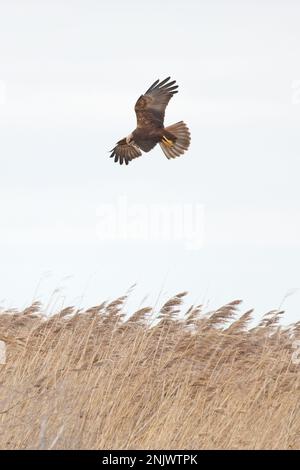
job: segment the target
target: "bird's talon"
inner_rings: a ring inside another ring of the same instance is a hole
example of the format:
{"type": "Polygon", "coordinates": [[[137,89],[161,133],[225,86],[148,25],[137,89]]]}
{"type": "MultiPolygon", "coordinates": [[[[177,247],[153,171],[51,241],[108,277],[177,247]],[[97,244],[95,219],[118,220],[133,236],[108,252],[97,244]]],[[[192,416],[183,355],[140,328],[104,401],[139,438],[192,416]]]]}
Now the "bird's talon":
{"type": "Polygon", "coordinates": [[[162,138],[164,144],[170,147],[173,145],[173,141],[169,139],[164,136],[162,138]]]}

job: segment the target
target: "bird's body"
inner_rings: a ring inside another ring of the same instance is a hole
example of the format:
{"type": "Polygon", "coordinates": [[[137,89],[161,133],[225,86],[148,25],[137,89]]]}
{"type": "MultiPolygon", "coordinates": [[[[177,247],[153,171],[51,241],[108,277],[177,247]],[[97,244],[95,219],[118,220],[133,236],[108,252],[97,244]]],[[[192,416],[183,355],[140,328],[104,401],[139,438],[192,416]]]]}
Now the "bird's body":
{"type": "Polygon", "coordinates": [[[163,136],[164,131],[163,127],[153,129],[149,129],[141,128],[137,127],[133,132],[131,135],[134,142],[139,148],[145,152],[147,152],[151,150],[157,143],[159,143],[163,136]]]}
{"type": "Polygon", "coordinates": [[[178,86],[175,81],[169,82],[170,77],[162,81],[158,80],[152,84],[145,94],[140,96],[135,105],[135,110],[137,118],[137,126],[135,130],[125,138],[121,139],[112,150],[111,156],[116,162],[128,164],[129,161],[142,155],[141,150],[148,153],[158,142],[167,158],[174,158],[182,154],[188,149],[190,142],[190,134],[188,129],[183,121],[164,128],[164,121],[165,109],[170,99],[177,91],[178,86]]]}

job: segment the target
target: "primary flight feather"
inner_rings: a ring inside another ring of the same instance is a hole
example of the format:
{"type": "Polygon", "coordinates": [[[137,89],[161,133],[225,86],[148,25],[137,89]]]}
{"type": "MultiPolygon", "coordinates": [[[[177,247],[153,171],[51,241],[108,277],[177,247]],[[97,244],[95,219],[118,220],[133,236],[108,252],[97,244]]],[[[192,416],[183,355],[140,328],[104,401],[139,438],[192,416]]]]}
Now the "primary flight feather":
{"type": "Polygon", "coordinates": [[[185,123],[181,121],[168,127],[164,127],[165,110],[170,100],[174,94],[178,92],[178,87],[175,80],[171,82],[169,77],[161,81],[157,79],[151,86],[137,101],[135,105],[135,110],[137,118],[137,127],[131,134],[117,142],[116,146],[112,149],[110,157],[116,162],[128,164],[132,160],[142,155],[142,151],[148,152],[158,143],[168,159],[177,157],[181,155],[188,149],[190,142],[190,133],[188,128],[185,123]]]}

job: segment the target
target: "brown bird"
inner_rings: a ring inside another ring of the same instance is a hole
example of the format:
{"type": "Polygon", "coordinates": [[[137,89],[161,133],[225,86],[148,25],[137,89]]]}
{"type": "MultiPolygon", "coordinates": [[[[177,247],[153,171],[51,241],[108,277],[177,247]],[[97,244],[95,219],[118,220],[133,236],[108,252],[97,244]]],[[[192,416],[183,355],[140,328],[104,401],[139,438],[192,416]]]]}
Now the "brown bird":
{"type": "Polygon", "coordinates": [[[190,142],[190,133],[188,128],[185,123],[181,121],[170,126],[164,127],[165,110],[172,96],[179,91],[175,80],[170,82],[170,76],[162,81],[156,80],[146,92],[137,101],[135,105],[135,110],[137,118],[137,126],[135,130],[125,138],[121,139],[111,151],[110,157],[116,162],[128,164],[128,162],[142,155],[141,150],[148,153],[158,143],[168,159],[177,157],[181,155],[188,149],[190,142]]]}

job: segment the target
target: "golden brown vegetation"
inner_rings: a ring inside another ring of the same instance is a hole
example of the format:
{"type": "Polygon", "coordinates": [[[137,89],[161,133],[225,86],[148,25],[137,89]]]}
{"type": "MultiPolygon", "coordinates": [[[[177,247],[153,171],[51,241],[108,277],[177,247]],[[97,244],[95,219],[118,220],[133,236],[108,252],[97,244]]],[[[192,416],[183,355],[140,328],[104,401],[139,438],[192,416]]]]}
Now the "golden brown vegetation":
{"type": "Polygon", "coordinates": [[[41,307],[37,302],[23,312],[5,311],[0,314],[0,339],[7,343],[7,363],[0,366],[0,447],[7,449],[82,449],[86,448],[101,449],[165,449],[300,448],[299,380],[300,366],[292,362],[293,342],[300,330],[300,322],[283,329],[278,323],[282,312],[276,311],[268,313],[256,327],[250,327],[251,312],[238,315],[239,301],[233,302],[213,312],[204,314],[199,307],[191,307],[184,315],[179,313],[184,293],[176,296],[167,302],[158,314],[161,322],[152,322],[154,312],[149,308],[142,308],[124,322],[123,315],[125,297],[84,311],[68,308],[47,319],[41,312],[41,307]]]}

